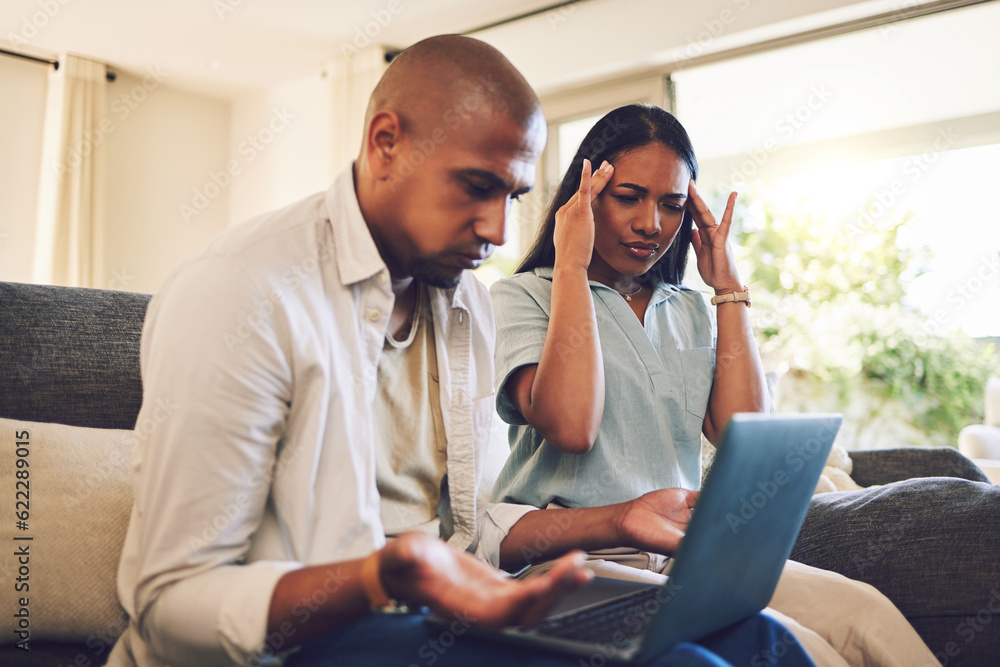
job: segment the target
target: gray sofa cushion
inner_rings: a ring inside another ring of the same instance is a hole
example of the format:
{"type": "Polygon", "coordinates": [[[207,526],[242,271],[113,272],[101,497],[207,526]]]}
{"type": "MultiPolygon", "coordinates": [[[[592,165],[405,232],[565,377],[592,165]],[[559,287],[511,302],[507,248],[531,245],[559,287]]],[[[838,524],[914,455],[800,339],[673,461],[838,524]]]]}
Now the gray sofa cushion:
{"type": "Polygon", "coordinates": [[[927,476],[950,477],[988,483],[989,479],[978,466],[956,449],[949,447],[902,447],[898,448],[871,450],[854,450],[849,452],[853,465],[851,476],[859,486],[867,487],[927,476]]]}
{"type": "Polygon", "coordinates": [[[871,584],[896,604],[942,663],[952,667],[996,664],[1000,639],[1000,486],[948,477],[922,477],[856,491],[821,494],[814,498],[790,558],[871,584]]]}
{"type": "Polygon", "coordinates": [[[39,422],[51,422],[99,428],[133,429],[140,405],[142,392],[139,370],[139,345],[141,329],[150,295],[106,290],[0,283],[0,416],[39,422]]]}
{"type": "MultiPolygon", "coordinates": [[[[929,475],[951,475],[962,479],[919,479],[861,491],[825,494],[815,498],[792,555],[794,559],[874,584],[902,609],[931,648],[948,659],[949,666],[992,664],[1000,646],[1000,597],[993,597],[1000,583],[1000,524],[1000,487],[979,483],[987,479],[978,468],[954,449],[905,448],[852,453],[855,479],[864,486],[929,475]],[[991,622],[981,626],[969,625],[984,609],[991,622]]],[[[142,324],[150,295],[112,291],[0,283],[0,417],[102,428],[133,429],[141,402],[139,347],[142,324]]],[[[62,665],[69,664],[103,665],[115,637],[97,637],[85,644],[33,643],[31,654],[0,646],[0,664],[62,665]]]]}

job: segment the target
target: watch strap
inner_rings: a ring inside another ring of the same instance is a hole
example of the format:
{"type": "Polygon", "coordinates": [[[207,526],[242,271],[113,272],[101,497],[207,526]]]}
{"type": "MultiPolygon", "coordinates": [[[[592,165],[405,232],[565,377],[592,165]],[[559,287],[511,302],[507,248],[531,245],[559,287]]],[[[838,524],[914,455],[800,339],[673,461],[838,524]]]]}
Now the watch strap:
{"type": "Polygon", "coordinates": [[[381,555],[380,551],[374,551],[363,560],[360,573],[361,584],[367,597],[372,611],[379,611],[394,606],[392,600],[388,595],[381,581],[380,574],[380,565],[381,555]]]}
{"type": "Polygon", "coordinates": [[[728,302],[745,302],[747,307],[751,307],[750,290],[745,284],[742,288],[743,291],[733,292],[722,295],[713,296],[711,300],[711,305],[717,305],[728,302]]]}

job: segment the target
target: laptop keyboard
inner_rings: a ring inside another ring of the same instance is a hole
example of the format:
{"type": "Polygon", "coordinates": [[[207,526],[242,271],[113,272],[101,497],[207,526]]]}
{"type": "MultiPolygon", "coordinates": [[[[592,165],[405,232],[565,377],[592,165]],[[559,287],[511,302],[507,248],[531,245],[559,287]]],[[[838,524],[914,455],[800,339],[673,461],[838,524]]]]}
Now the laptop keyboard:
{"type": "Polygon", "coordinates": [[[602,604],[542,622],[532,628],[540,634],[562,638],[604,643],[609,642],[617,644],[639,637],[644,631],[649,620],[657,611],[659,604],[656,598],[661,589],[659,586],[654,586],[602,604]]]}

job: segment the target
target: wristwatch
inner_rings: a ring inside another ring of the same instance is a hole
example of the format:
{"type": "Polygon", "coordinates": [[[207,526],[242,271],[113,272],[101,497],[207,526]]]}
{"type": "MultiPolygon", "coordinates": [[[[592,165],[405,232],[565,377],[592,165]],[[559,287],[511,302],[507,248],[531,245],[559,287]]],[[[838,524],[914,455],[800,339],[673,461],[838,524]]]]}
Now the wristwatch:
{"type": "Polygon", "coordinates": [[[747,307],[751,307],[750,290],[745,284],[742,288],[743,291],[720,295],[712,297],[711,302],[712,305],[717,305],[728,302],[745,302],[747,307]]]}
{"type": "Polygon", "coordinates": [[[372,612],[386,614],[402,614],[409,613],[410,609],[408,605],[390,597],[383,587],[380,576],[380,568],[381,552],[377,550],[367,556],[362,562],[360,574],[361,583],[372,612]]]}

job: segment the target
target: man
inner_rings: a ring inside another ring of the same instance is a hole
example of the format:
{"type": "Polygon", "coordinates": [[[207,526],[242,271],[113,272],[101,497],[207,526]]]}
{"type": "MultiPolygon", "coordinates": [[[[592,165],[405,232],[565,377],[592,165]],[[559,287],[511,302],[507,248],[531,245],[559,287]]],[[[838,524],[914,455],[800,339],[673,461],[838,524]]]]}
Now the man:
{"type": "MultiPolygon", "coordinates": [[[[485,288],[467,273],[503,242],[509,201],[531,188],[546,129],[537,98],[522,77],[495,49],[473,39],[446,35],[419,42],[394,60],[371,97],[360,155],[327,192],[235,227],[188,259],[151,302],[141,352],[145,411],[167,396],[179,408],[133,449],[135,503],[119,573],[119,594],[132,622],[113,652],[110,665],[255,664],[267,656],[306,644],[296,661],[331,650],[346,663],[365,661],[344,646],[376,651],[380,665],[414,660],[429,631],[415,618],[370,614],[392,598],[452,615],[463,629],[474,623],[493,627],[536,620],[560,593],[587,581],[576,554],[563,557],[547,575],[515,583],[465,551],[472,548],[490,563],[533,542],[536,529],[551,526],[552,513],[511,506],[477,507],[478,476],[492,418],[493,317],[485,288]]],[[[571,545],[589,548],[625,544],[673,551],[680,537],[695,496],[674,489],[636,503],[584,512],[537,555],[558,555],[571,545]],[[638,538],[652,523],[664,529],[652,538],[638,538]]],[[[784,660],[810,664],[793,639],[780,636],[780,627],[756,616],[741,630],[743,658],[763,644],[792,642],[784,660]]],[[[470,654],[504,662],[521,654],[465,641],[434,659],[439,664],[467,664],[470,654]]]]}

